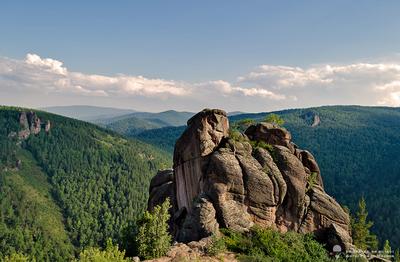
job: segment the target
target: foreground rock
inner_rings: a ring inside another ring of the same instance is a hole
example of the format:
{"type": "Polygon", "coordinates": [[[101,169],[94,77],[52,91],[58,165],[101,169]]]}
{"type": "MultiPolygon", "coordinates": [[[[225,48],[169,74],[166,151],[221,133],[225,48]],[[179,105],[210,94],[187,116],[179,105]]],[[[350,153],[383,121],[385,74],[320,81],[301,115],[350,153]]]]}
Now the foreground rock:
{"type": "Polygon", "coordinates": [[[318,164],[310,152],[300,149],[292,142],[290,133],[285,129],[270,123],[261,123],[250,126],[241,136],[229,137],[229,123],[225,111],[206,109],[191,118],[188,122],[188,127],[176,143],[174,155],[174,170],[161,172],[153,178],[150,190],[149,209],[161,203],[169,196],[173,205],[171,212],[171,231],[177,241],[187,243],[219,233],[219,228],[228,228],[243,232],[248,231],[252,226],[271,227],[283,232],[292,231],[303,233],[313,232],[330,249],[335,245],[340,245],[344,251],[352,248],[351,239],[349,232],[349,216],[334,199],[325,192],[318,164]]]}
{"type": "Polygon", "coordinates": [[[237,262],[236,255],[231,252],[223,252],[215,256],[209,256],[206,252],[206,248],[209,244],[210,238],[206,238],[199,241],[190,242],[186,244],[182,243],[177,243],[171,247],[170,251],[163,257],[151,260],[144,260],[150,262],[167,262],[196,261],[217,262],[221,261],[228,262],[237,262]]]}

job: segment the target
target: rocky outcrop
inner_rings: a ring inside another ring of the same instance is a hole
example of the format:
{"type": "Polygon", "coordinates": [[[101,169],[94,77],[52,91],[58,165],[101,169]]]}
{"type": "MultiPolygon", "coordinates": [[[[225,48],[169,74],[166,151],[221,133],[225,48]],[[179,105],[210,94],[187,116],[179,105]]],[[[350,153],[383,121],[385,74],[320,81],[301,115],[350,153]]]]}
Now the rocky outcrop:
{"type": "Polygon", "coordinates": [[[308,112],[307,112],[301,116],[311,127],[316,127],[321,124],[321,119],[319,115],[315,112],[310,111],[308,112]]]}
{"type": "Polygon", "coordinates": [[[171,212],[172,220],[170,224],[175,240],[186,243],[204,238],[214,234],[219,234],[219,228],[228,228],[239,231],[248,231],[252,226],[271,227],[283,232],[292,231],[303,233],[314,232],[318,239],[330,246],[339,245],[345,250],[351,248],[351,238],[349,232],[349,216],[334,199],[325,192],[318,164],[310,152],[298,148],[291,140],[291,135],[286,129],[270,123],[261,123],[251,126],[240,136],[229,137],[229,124],[225,111],[206,109],[189,119],[187,128],[176,144],[174,155],[174,170],[160,172],[152,180],[150,190],[149,209],[162,202],[169,196],[173,205],[171,212]]]}
{"type": "Polygon", "coordinates": [[[31,111],[27,113],[25,112],[21,112],[19,116],[19,119],[20,129],[18,132],[18,138],[22,140],[24,140],[28,138],[31,134],[36,135],[40,133],[42,128],[42,125],[44,125],[45,131],[47,133],[49,132],[51,128],[51,124],[49,120],[47,120],[45,124],[42,123],[40,118],[37,116],[35,112],[31,111]]]}
{"type": "Polygon", "coordinates": [[[200,241],[195,241],[184,244],[185,243],[175,243],[167,253],[166,256],[159,258],[151,260],[144,260],[147,262],[167,262],[172,261],[170,262],[187,261],[196,261],[217,262],[221,261],[228,262],[235,262],[240,261],[236,259],[236,254],[229,252],[223,252],[217,255],[219,257],[207,255],[207,247],[211,244],[212,238],[205,238],[200,241]]]}

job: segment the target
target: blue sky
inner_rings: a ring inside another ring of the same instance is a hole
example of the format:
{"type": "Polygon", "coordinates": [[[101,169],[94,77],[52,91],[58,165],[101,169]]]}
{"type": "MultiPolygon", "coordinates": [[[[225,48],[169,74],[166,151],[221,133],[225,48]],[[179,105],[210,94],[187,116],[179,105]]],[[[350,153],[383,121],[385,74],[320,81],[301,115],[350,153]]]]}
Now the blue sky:
{"type": "MultiPolygon", "coordinates": [[[[182,97],[178,98],[169,93],[155,98],[148,94],[135,91],[129,100],[125,96],[121,99],[107,91],[93,103],[93,96],[86,92],[84,97],[52,100],[60,104],[77,102],[101,105],[145,108],[151,104],[151,109],[160,110],[169,108],[195,110],[208,106],[216,106],[248,111],[255,111],[265,109],[254,105],[258,100],[251,94],[263,94],[260,103],[270,103],[269,109],[343,103],[366,104],[383,104],[393,98],[387,105],[396,105],[397,87],[385,88],[392,91],[376,100],[371,99],[375,94],[368,93],[370,99],[350,100],[345,97],[361,91],[352,86],[354,92],[337,94],[338,98],[332,101],[330,91],[317,90],[315,99],[300,104],[301,97],[294,91],[277,92],[283,89],[267,71],[268,81],[237,81],[259,71],[262,65],[284,66],[305,71],[329,65],[351,66],[362,63],[377,65],[398,62],[400,47],[400,15],[400,2],[394,1],[177,1],[9,1],[0,2],[0,56],[6,63],[27,63],[26,54],[33,54],[61,62],[68,72],[115,77],[121,74],[134,77],[141,76],[148,80],[161,79],[178,83],[181,88],[202,90],[211,88],[205,84],[223,81],[230,84],[233,89],[222,94],[220,98],[210,103],[196,99],[188,103],[182,97]],[[268,92],[286,97],[277,101],[268,92]],[[254,88],[253,92],[243,90],[254,88]]],[[[13,103],[29,106],[42,106],[37,104],[26,104],[20,89],[7,90],[3,87],[1,94],[13,103]]],[[[389,80],[373,84],[383,86],[398,81],[396,76],[391,75],[389,80]]],[[[74,78],[74,85],[85,89],[86,78],[83,84],[74,78]]],[[[1,77],[4,86],[16,86],[15,77],[13,85],[3,80],[11,77],[1,77]]],[[[53,99],[55,90],[50,90],[45,95],[53,99]]],[[[374,77],[383,78],[377,70],[374,77]]],[[[43,72],[45,63],[38,65],[43,72]]],[[[36,83],[38,90],[45,89],[36,83]]],[[[364,78],[358,83],[365,85],[364,78]]],[[[368,70],[368,79],[372,78],[368,70]]]]}

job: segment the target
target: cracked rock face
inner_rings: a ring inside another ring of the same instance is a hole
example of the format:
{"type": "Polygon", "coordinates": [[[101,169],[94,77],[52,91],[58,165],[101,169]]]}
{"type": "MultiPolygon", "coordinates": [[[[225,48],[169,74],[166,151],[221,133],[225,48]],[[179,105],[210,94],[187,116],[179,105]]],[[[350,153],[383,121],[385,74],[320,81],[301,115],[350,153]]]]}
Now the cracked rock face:
{"type": "Polygon", "coordinates": [[[352,247],[349,231],[349,216],[336,201],[325,192],[318,164],[310,152],[300,149],[292,142],[290,133],[285,129],[270,123],[261,123],[250,126],[240,138],[229,138],[229,124],[226,113],[221,110],[205,109],[188,120],[188,127],[176,143],[174,155],[174,170],[159,172],[152,180],[150,190],[149,209],[162,202],[169,196],[173,206],[171,210],[171,229],[177,241],[184,242],[196,241],[214,234],[219,234],[219,228],[228,228],[239,231],[247,231],[254,225],[276,229],[282,232],[293,231],[304,233],[312,232],[329,246],[339,244],[344,250],[352,247]],[[268,146],[253,146],[259,144],[268,146]]]}

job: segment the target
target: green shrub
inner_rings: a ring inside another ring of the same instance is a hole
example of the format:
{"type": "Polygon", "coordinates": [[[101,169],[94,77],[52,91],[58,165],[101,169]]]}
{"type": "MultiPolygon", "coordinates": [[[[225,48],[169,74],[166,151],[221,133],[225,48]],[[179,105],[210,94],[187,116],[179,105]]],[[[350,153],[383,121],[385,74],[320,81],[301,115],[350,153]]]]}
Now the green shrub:
{"type": "Polygon", "coordinates": [[[270,152],[273,151],[273,147],[272,145],[267,143],[263,141],[251,141],[251,145],[256,148],[261,148],[265,149],[270,152]]]}
{"type": "Polygon", "coordinates": [[[138,223],[139,228],[136,240],[140,257],[146,259],[158,258],[166,254],[169,249],[171,241],[171,237],[168,231],[168,221],[170,217],[169,211],[170,207],[169,198],[160,206],[156,206],[151,213],[147,211],[145,212],[143,217],[138,223]]]}
{"type": "Polygon", "coordinates": [[[266,122],[278,125],[279,126],[285,125],[284,124],[285,122],[279,115],[271,113],[272,114],[268,114],[264,120],[264,122],[266,122]]]}
{"type": "Polygon", "coordinates": [[[314,172],[313,172],[308,176],[307,180],[307,184],[306,189],[307,192],[313,188],[317,183],[318,175],[318,173],[314,172]]]}
{"type": "Polygon", "coordinates": [[[2,262],[21,262],[36,261],[34,260],[30,260],[29,257],[23,254],[19,253],[13,253],[1,259],[0,260],[2,262]]]}
{"type": "Polygon", "coordinates": [[[125,256],[125,252],[118,249],[118,245],[114,246],[111,239],[108,239],[107,242],[106,247],[103,251],[99,248],[90,247],[81,252],[78,260],[74,260],[77,262],[126,262],[131,260],[129,260],[124,258],[125,256]]]}
{"type": "Polygon", "coordinates": [[[256,121],[253,119],[248,118],[240,120],[232,123],[232,128],[243,132],[244,131],[250,126],[256,124],[256,121]]]}
{"type": "Polygon", "coordinates": [[[212,235],[211,243],[210,244],[207,248],[206,251],[208,255],[215,256],[225,251],[226,251],[226,247],[225,242],[223,238],[216,235],[212,235]]]}
{"type": "Polygon", "coordinates": [[[315,240],[312,235],[305,235],[293,232],[283,233],[285,234],[269,229],[254,228],[248,233],[237,233],[227,230],[223,230],[224,234],[224,241],[228,250],[241,254],[238,257],[240,261],[331,261],[325,248],[315,240]]]}

